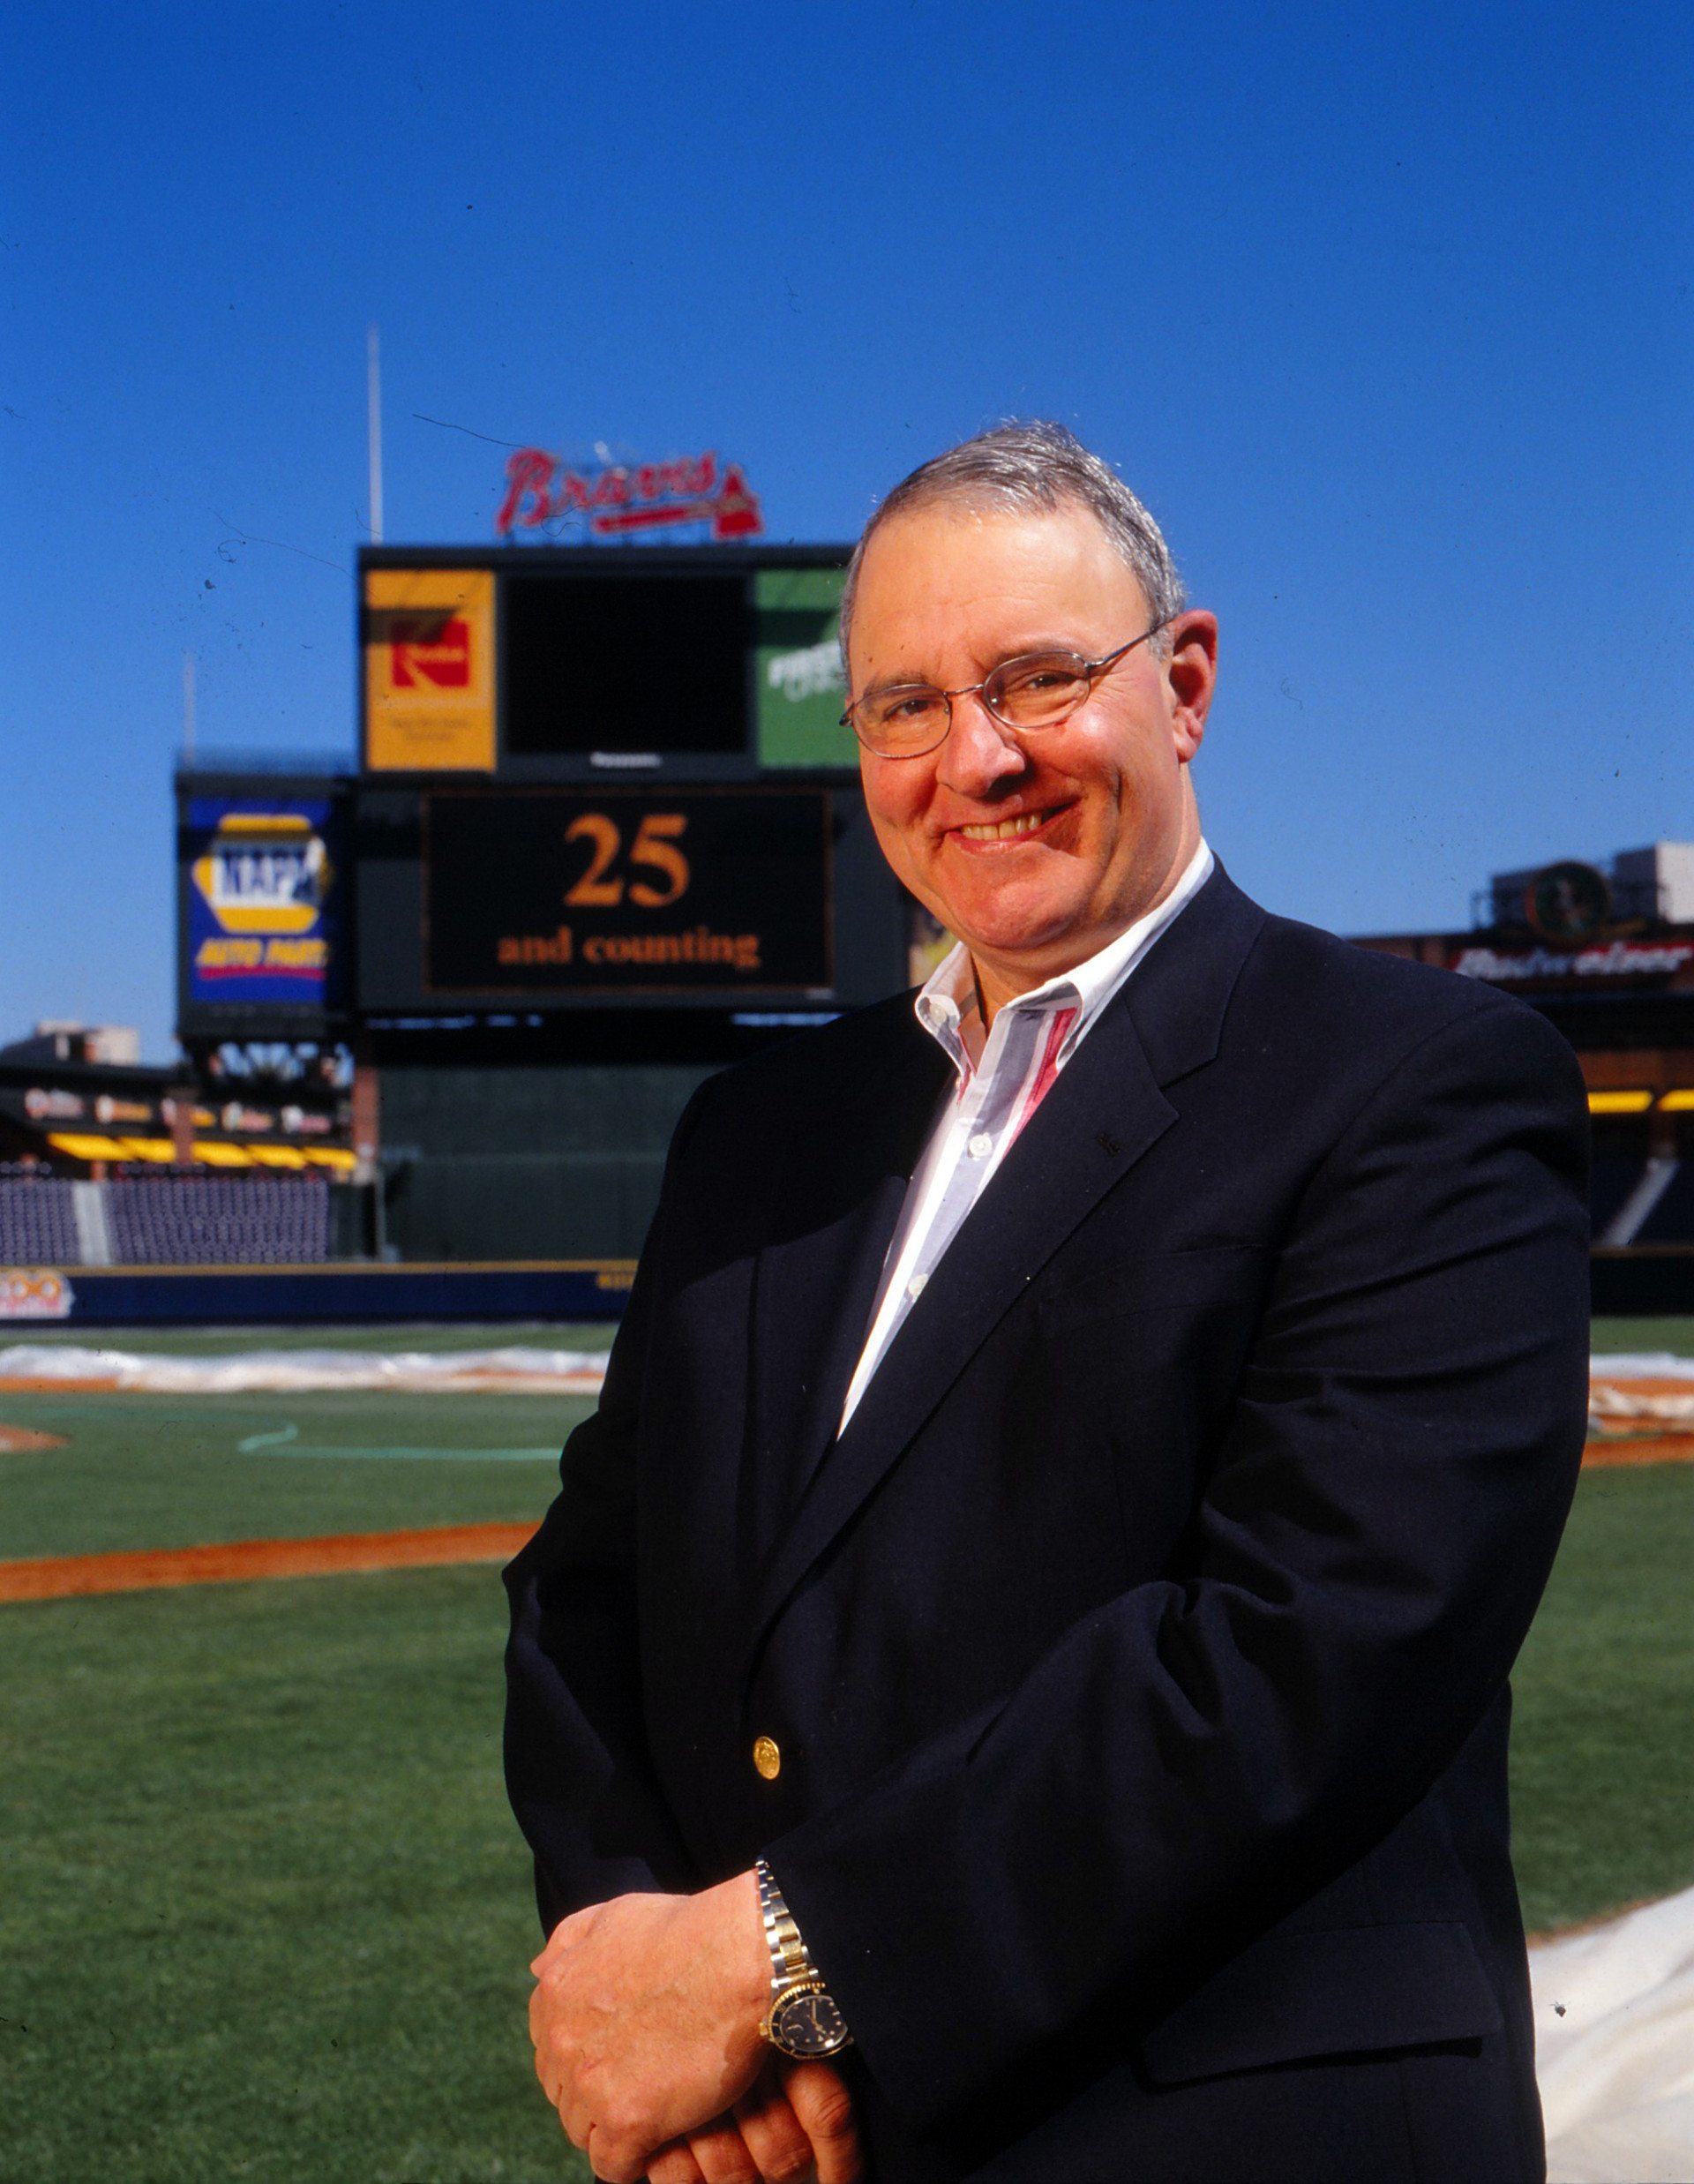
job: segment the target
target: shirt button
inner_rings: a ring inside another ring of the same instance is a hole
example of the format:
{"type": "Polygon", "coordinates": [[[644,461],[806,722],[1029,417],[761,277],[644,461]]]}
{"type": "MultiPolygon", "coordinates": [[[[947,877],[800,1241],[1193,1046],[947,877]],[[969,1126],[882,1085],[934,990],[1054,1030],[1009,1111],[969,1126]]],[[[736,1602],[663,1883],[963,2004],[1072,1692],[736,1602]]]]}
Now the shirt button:
{"type": "Polygon", "coordinates": [[[753,1748],[753,1760],[755,1769],[761,1777],[768,1781],[774,1781],[781,1772],[782,1758],[780,1749],[776,1741],[768,1736],[761,1736],[754,1742],[753,1748]]]}
{"type": "Polygon", "coordinates": [[[993,1141],[990,1134],[978,1131],[969,1139],[968,1151],[971,1156],[977,1159],[986,1158],[993,1150],[993,1141]]]}
{"type": "Polygon", "coordinates": [[[906,1293],[909,1298],[914,1300],[920,1296],[926,1284],[927,1276],[920,1273],[911,1277],[906,1286],[906,1293]]]}

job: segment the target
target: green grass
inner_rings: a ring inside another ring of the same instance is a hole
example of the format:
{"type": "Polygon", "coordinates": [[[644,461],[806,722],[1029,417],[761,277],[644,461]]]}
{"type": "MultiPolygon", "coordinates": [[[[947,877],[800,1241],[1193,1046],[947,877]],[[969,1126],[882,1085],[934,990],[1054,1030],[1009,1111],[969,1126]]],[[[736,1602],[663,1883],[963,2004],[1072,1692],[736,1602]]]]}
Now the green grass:
{"type": "Polygon", "coordinates": [[[0,1559],[484,1521],[538,1521],[557,1488],[558,1452],[568,1430],[593,1407],[588,1398],[470,1394],[409,1395],[374,1393],[198,1397],[152,1395],[0,1395],[0,1420],[64,1437],[64,1448],[0,1455],[0,1559]],[[320,1448],[449,1452],[401,1455],[327,1456],[304,1452],[320,1448]],[[488,1454],[532,1449],[534,1455],[488,1454]]]}
{"type": "MultiPolygon", "coordinates": [[[[478,1568],[229,1586],[0,1607],[0,2176],[35,2184],[320,2179],[330,2184],[582,2179],[532,2078],[523,2012],[536,1932],[526,1857],[498,1781],[502,1601],[494,1571],[478,1568]]],[[[1546,1602],[1518,1669],[1514,1765],[1518,1869],[1530,1925],[1543,1930],[1694,1882],[1694,1466],[1588,1473],[1546,1602]]],[[[375,1396],[281,1398],[0,1398],[0,1418],[67,1431],[71,1445],[41,1458],[0,1457],[0,1556],[538,1514],[552,1493],[551,1462],[240,1455],[239,1440],[289,1421],[312,1445],[552,1446],[585,1406],[549,1398],[375,1396]]],[[[1694,1321],[1599,1325],[1596,1348],[1694,1348],[1694,1321]]],[[[452,1329],[447,1347],[482,1345],[480,1331],[452,1329]]]]}
{"type": "MultiPolygon", "coordinates": [[[[579,2178],[530,2076],[522,2011],[535,1936],[526,1859],[499,1788],[498,1747],[502,1605],[494,1572],[483,1568],[221,1587],[0,1608],[7,1657],[0,1717],[0,2175],[33,2180],[480,2180],[579,2178]]],[[[1518,1674],[1518,1857],[1530,1924],[1542,1929],[1694,1880],[1694,1768],[1684,1729],[1694,1698],[1694,1621],[1684,1573],[1694,1545],[1694,1468],[1661,1467],[1585,1479],[1563,1557],[1518,1674]]]]}
{"type": "Polygon", "coordinates": [[[1638,1353],[1667,1350],[1681,1355],[1694,1355],[1694,1316],[1650,1317],[1596,1317],[1591,1325],[1591,1349],[1599,1354],[1638,1353]]]}
{"type": "Polygon", "coordinates": [[[493,1571],[479,1568],[218,1587],[6,1607],[0,1737],[0,2175],[43,2184],[402,2180],[552,2180],[585,2177],[533,2080],[526,2029],[527,1963],[537,1943],[526,1856],[505,1805],[498,1773],[500,1591],[493,1571]]]}
{"type": "MultiPolygon", "coordinates": [[[[378,1392],[203,1396],[0,1393],[0,1421],[61,1436],[67,1445],[53,1451],[0,1454],[0,1559],[484,1521],[538,1521],[556,1489],[558,1452],[567,1433],[592,1409],[592,1399],[549,1395],[378,1392]]],[[[221,1355],[257,1348],[319,1347],[393,1351],[498,1347],[517,1341],[544,1347],[603,1349],[611,1335],[605,1326],[532,1325],[494,1328],[427,1326],[117,1333],[97,1338],[113,1347],[181,1355],[221,1355]]]]}
{"type": "Polygon", "coordinates": [[[1514,1677],[1517,1704],[1512,1753],[1515,1855],[1529,1927],[1540,1932],[1694,1884],[1694,1465],[1673,1464],[1585,1473],[1553,1579],[1514,1677]]]}

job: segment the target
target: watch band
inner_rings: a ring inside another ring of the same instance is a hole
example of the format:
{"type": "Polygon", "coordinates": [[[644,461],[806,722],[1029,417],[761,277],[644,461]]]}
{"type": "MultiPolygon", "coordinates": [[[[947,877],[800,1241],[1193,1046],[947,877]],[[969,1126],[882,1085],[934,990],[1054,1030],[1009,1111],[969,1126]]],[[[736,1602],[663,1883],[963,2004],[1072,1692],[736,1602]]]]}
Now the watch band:
{"type": "Polygon", "coordinates": [[[828,1993],[768,1865],[761,1858],[755,1862],[755,1876],[766,1940],[772,1964],[771,2000],[759,2029],[761,2037],[791,2056],[800,2060],[833,2054],[852,2043],[852,2036],[834,2000],[828,1993]]]}
{"type": "Polygon", "coordinates": [[[815,1978],[817,1974],[798,1929],[764,1858],[756,1860],[755,1873],[766,1941],[771,1957],[773,1994],[798,1979],[815,1978]]]}

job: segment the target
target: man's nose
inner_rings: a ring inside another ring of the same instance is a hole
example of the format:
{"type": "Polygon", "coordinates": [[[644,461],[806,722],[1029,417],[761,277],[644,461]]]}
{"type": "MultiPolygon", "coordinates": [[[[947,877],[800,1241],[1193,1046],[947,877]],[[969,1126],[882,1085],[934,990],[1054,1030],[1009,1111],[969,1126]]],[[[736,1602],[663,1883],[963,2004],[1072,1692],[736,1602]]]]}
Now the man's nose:
{"type": "Polygon", "coordinates": [[[950,730],[941,751],[936,777],[941,784],[961,795],[981,797],[1001,781],[1024,769],[1028,758],[1015,733],[985,703],[979,692],[970,692],[952,698],[950,730]]]}

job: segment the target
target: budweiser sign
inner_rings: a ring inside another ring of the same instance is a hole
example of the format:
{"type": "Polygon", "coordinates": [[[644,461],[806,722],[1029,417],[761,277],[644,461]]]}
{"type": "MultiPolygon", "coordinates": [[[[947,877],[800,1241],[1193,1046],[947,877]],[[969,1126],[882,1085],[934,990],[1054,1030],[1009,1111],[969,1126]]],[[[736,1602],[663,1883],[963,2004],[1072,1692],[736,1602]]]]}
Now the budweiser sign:
{"type": "Polygon", "coordinates": [[[1463,975],[1495,983],[1518,980],[1660,977],[1678,973],[1694,960],[1694,942],[1679,940],[1661,942],[1608,942],[1572,952],[1540,948],[1525,951],[1503,951],[1487,947],[1468,947],[1450,952],[1449,966],[1463,975]]]}
{"type": "Polygon", "coordinates": [[[596,538],[619,537],[693,524],[707,524],[715,543],[756,537],[763,529],[759,499],[749,492],[739,465],[720,462],[716,452],[662,462],[577,470],[539,447],[516,450],[506,464],[506,490],[496,518],[496,534],[502,538],[552,523],[574,522],[596,538]]]}

